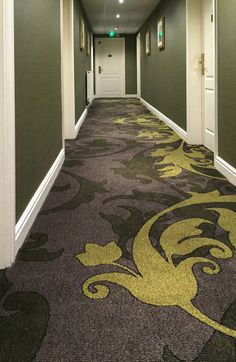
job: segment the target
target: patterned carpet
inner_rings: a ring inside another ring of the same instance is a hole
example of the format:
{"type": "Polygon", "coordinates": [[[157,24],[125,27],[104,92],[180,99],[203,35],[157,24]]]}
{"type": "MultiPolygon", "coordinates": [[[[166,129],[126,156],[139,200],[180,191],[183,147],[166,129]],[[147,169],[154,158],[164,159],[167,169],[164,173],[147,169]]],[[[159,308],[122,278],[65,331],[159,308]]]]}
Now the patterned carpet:
{"type": "Polygon", "coordinates": [[[0,362],[25,362],[30,361],[43,362],[56,361],[81,362],[142,361],[152,362],[165,361],[169,362],[182,361],[213,362],[236,361],[236,254],[236,189],[216,171],[213,165],[213,155],[204,146],[191,146],[182,141],[173,131],[144,108],[138,100],[96,100],[91,108],[77,139],[66,143],[66,161],[27,239],[17,257],[17,261],[10,269],[0,271],[0,362]]]}

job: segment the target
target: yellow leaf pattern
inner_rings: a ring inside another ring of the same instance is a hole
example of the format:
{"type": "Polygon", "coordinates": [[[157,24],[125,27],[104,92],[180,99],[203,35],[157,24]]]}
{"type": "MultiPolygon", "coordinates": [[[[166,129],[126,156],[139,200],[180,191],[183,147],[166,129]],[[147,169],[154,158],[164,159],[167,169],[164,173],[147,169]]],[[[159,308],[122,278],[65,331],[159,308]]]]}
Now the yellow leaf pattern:
{"type": "Polygon", "coordinates": [[[85,249],[85,253],[78,255],[77,257],[83,265],[88,266],[95,266],[103,264],[111,264],[116,261],[122,256],[122,252],[120,248],[118,247],[114,241],[104,246],[102,246],[95,244],[91,243],[87,243],[85,249]]]}
{"type": "Polygon", "coordinates": [[[229,210],[217,208],[215,209],[211,209],[219,213],[220,217],[219,215],[218,223],[220,227],[228,232],[229,232],[229,238],[233,246],[236,248],[236,213],[230,210],[229,210]]]}
{"type": "MultiPolygon", "coordinates": [[[[212,159],[207,158],[207,149],[203,146],[199,147],[187,145],[173,130],[160,120],[154,119],[152,115],[141,115],[138,119],[134,115],[134,119],[126,118],[117,119],[114,123],[121,125],[132,125],[132,127],[137,126],[137,138],[144,138],[146,142],[155,142],[158,147],[155,151],[151,152],[152,157],[158,159],[155,163],[157,168],[156,170],[161,173],[160,177],[164,178],[175,177],[181,174],[184,169],[200,175],[209,176],[204,170],[215,170],[212,159]],[[146,130],[140,130],[141,125],[146,130]],[[176,142],[180,142],[176,147],[176,142]]],[[[211,175],[210,177],[218,179],[222,179],[224,177],[220,175],[211,175]]]]}
{"type": "Polygon", "coordinates": [[[83,286],[83,294],[92,299],[103,299],[109,295],[109,287],[100,284],[105,281],[116,284],[126,289],[141,302],[159,307],[164,306],[177,306],[202,322],[225,334],[236,338],[236,331],[222,325],[208,317],[195,307],[193,301],[198,292],[198,283],[193,270],[193,265],[200,264],[203,272],[210,275],[215,275],[221,271],[221,265],[211,258],[187,256],[192,252],[205,246],[209,247],[210,253],[215,259],[227,259],[233,256],[232,250],[222,242],[214,239],[203,237],[201,227],[202,223],[211,223],[207,220],[196,218],[186,219],[170,225],[163,231],[159,241],[166,257],[162,256],[152,244],[149,235],[151,228],[162,217],[170,212],[187,207],[191,205],[195,207],[199,205],[209,211],[214,210],[220,215],[218,222],[219,226],[228,232],[233,245],[235,244],[235,221],[236,213],[225,209],[226,205],[236,203],[236,196],[229,195],[223,196],[217,191],[201,194],[191,192],[191,197],[160,212],[143,225],[133,242],[133,258],[138,273],[116,262],[122,253],[120,248],[113,242],[104,247],[94,244],[86,244],[86,253],[78,255],[78,259],[86,266],[91,266],[108,263],[119,268],[123,271],[98,274],[86,280],[83,286]],[[176,255],[188,257],[175,264],[172,259],[176,255]],[[93,291],[89,289],[93,285],[93,291]],[[225,216],[229,217],[227,222],[225,216]],[[223,206],[218,208],[219,204],[223,206]]]}

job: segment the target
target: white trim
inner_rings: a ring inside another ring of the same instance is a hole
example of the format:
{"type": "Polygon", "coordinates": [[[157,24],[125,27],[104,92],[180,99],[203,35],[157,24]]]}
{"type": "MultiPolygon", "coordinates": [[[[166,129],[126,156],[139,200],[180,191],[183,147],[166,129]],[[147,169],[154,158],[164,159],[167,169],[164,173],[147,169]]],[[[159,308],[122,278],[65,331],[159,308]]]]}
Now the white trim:
{"type": "Polygon", "coordinates": [[[141,36],[140,32],[137,36],[137,95],[140,99],[141,95],[141,36]]]}
{"type": "Polygon", "coordinates": [[[91,32],[91,56],[90,54],[91,60],[91,64],[92,80],[93,82],[92,87],[92,97],[91,101],[95,100],[94,99],[95,87],[95,80],[94,63],[94,36],[91,32]]]}
{"type": "Polygon", "coordinates": [[[142,98],[140,98],[140,101],[154,114],[161,120],[163,121],[173,130],[185,141],[187,141],[187,132],[180,127],[166,116],[151,105],[142,98]]]}
{"type": "Polygon", "coordinates": [[[74,0],[63,0],[62,7],[63,7],[62,14],[62,25],[61,29],[62,35],[62,83],[63,123],[63,131],[65,139],[73,139],[75,136],[74,132],[75,116],[75,94],[74,61],[74,0]]]}
{"type": "Polygon", "coordinates": [[[114,99],[118,98],[116,99],[129,98],[135,98],[140,99],[137,94],[126,94],[120,97],[110,97],[112,98],[108,97],[106,98],[95,95],[94,98],[95,99],[100,99],[98,98],[105,99],[114,99]]]}
{"type": "Polygon", "coordinates": [[[0,269],[10,266],[14,259],[14,241],[15,237],[14,233],[15,225],[15,82],[14,59],[14,0],[1,0],[0,3],[0,110],[0,168],[1,172],[0,183],[0,269]]]}
{"type": "Polygon", "coordinates": [[[75,127],[75,134],[74,138],[76,138],[83,123],[88,113],[88,109],[86,108],[82,114],[75,127]]]}
{"type": "Polygon", "coordinates": [[[93,102],[94,98],[94,75],[93,71],[89,70],[88,70],[86,75],[87,89],[87,101],[90,105],[93,102]]]}
{"type": "Polygon", "coordinates": [[[219,143],[218,116],[218,80],[219,76],[218,61],[218,16],[217,9],[218,9],[216,0],[214,0],[214,7],[215,15],[214,13],[215,21],[215,108],[216,106],[215,111],[215,161],[218,156],[219,152],[219,143]]]}
{"type": "Polygon", "coordinates": [[[64,106],[65,108],[64,101],[64,92],[65,94],[64,85],[64,66],[65,68],[64,59],[64,52],[63,54],[64,48],[64,0],[60,0],[60,30],[61,50],[61,91],[62,111],[62,140],[63,148],[65,148],[65,133],[64,114],[64,106]]]}
{"type": "Polygon", "coordinates": [[[91,32],[91,70],[94,74],[94,36],[91,32]]]}
{"type": "Polygon", "coordinates": [[[121,98],[139,98],[137,94],[126,94],[121,98]]]}
{"type": "Polygon", "coordinates": [[[202,19],[201,0],[187,0],[186,3],[186,60],[187,84],[186,88],[187,108],[187,142],[190,144],[202,144],[202,81],[202,77],[199,62],[202,50],[202,19]]]}
{"type": "Polygon", "coordinates": [[[17,224],[15,228],[15,256],[22,245],[36,218],[55,180],[63,164],[65,157],[65,153],[64,149],[62,149],[42,182],[29,203],[17,224]]]}
{"type": "Polygon", "coordinates": [[[218,155],[215,159],[215,166],[218,171],[226,177],[229,181],[230,182],[235,186],[236,186],[236,169],[221,158],[218,155]]]}

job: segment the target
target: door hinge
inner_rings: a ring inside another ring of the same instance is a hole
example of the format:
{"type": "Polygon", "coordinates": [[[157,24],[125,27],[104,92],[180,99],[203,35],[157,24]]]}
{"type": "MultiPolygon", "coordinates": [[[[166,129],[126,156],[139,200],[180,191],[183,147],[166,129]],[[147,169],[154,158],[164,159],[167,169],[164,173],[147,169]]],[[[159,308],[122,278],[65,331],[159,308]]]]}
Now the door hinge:
{"type": "Polygon", "coordinates": [[[214,17],[212,13],[211,15],[211,21],[213,24],[214,21],[214,17]]]}

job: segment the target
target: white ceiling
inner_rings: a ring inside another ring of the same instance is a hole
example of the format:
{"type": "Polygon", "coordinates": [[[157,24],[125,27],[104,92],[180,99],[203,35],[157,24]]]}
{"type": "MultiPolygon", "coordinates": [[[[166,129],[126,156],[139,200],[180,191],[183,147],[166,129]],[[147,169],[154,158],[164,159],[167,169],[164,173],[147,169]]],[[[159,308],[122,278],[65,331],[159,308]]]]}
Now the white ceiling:
{"type": "Polygon", "coordinates": [[[113,30],[115,26],[118,26],[118,33],[136,33],[159,3],[162,0],[124,0],[124,4],[120,4],[118,0],[82,0],[83,5],[87,15],[89,21],[95,34],[105,34],[113,30]],[[120,14],[120,19],[116,19],[116,14],[120,14]]]}

